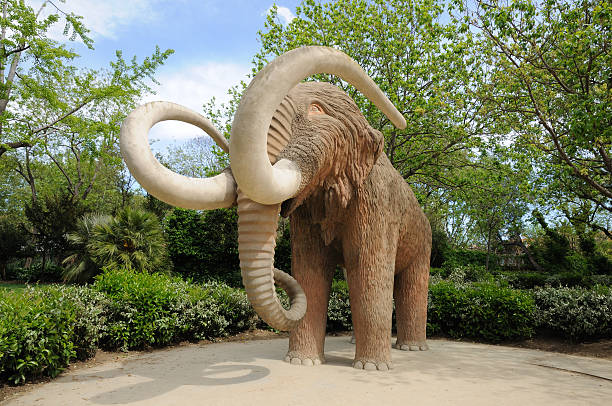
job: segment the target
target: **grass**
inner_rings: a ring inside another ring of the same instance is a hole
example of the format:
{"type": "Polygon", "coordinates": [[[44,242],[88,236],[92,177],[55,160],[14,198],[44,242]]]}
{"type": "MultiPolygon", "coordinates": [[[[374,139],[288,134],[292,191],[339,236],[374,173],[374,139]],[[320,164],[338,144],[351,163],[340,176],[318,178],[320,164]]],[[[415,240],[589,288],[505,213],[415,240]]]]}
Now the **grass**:
{"type": "Polygon", "coordinates": [[[17,290],[24,290],[27,285],[23,283],[10,283],[0,282],[0,289],[17,290]]]}

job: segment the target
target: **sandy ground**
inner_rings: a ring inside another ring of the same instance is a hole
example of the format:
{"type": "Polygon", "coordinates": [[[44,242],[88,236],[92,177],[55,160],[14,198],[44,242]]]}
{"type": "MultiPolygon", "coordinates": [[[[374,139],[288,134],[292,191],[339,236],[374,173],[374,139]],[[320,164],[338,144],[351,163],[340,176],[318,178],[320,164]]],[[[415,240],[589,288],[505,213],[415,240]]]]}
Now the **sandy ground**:
{"type": "Polygon", "coordinates": [[[34,385],[28,391],[11,395],[1,403],[8,405],[181,405],[369,405],[373,404],[400,405],[607,405],[612,398],[612,361],[525,349],[441,340],[429,340],[431,350],[426,352],[406,352],[392,349],[394,369],[388,372],[359,371],[350,367],[355,349],[346,336],[326,338],[326,364],[313,367],[293,366],[283,362],[288,343],[286,338],[255,341],[184,345],[168,349],[117,356],[102,362],[95,362],[90,366],[70,370],[51,382],[34,385]]]}

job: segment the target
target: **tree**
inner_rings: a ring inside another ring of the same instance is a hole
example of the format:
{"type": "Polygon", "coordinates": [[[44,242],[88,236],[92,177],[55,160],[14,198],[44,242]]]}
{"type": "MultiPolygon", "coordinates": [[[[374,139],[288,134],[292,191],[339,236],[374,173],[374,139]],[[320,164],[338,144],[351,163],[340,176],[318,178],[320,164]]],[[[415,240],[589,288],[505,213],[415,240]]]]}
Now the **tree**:
{"type": "MultiPolygon", "coordinates": [[[[271,59],[291,49],[305,45],[319,45],[337,48],[351,56],[374,80],[408,121],[409,125],[405,131],[394,128],[372,103],[339,78],[327,75],[315,76],[339,86],[351,95],[374,128],[380,130],[386,138],[386,152],[392,163],[409,182],[425,195],[440,187],[451,188],[460,187],[453,172],[455,168],[471,165],[471,148],[484,142],[482,136],[486,134],[486,123],[492,118],[473,95],[480,79],[480,60],[470,53],[472,44],[471,33],[466,29],[444,21],[445,2],[438,0],[343,0],[321,4],[312,0],[304,0],[296,10],[296,18],[285,26],[278,18],[277,10],[273,7],[259,36],[261,47],[254,57],[252,75],[256,74],[271,59]]],[[[207,114],[219,127],[227,129],[244,85],[229,90],[234,99],[227,105],[219,109],[214,103],[206,105],[207,114]]]]}
{"type": "Polygon", "coordinates": [[[2,279],[6,279],[6,265],[11,259],[21,256],[28,243],[28,236],[22,224],[6,215],[0,215],[0,276],[2,279]]]}
{"type": "Polygon", "coordinates": [[[164,218],[164,229],[168,242],[168,250],[176,271],[187,277],[198,279],[219,279],[234,285],[240,285],[241,281],[238,251],[238,228],[237,221],[238,217],[236,208],[211,210],[201,213],[194,210],[175,208],[164,218]]]}
{"type": "Polygon", "coordinates": [[[610,61],[612,57],[612,4],[605,0],[519,0],[508,2],[495,1],[478,1],[474,10],[467,13],[467,20],[482,36],[483,57],[491,66],[493,79],[483,98],[488,100],[489,110],[497,112],[508,129],[518,136],[516,147],[532,157],[547,191],[543,201],[568,214],[583,201],[590,201],[592,215],[584,217],[592,228],[600,230],[610,237],[609,220],[612,209],[612,77],[610,73],[610,61]]]}
{"type": "MultiPolygon", "coordinates": [[[[499,146],[491,151],[481,151],[477,161],[478,167],[462,169],[461,175],[470,178],[472,187],[456,191],[455,200],[463,200],[464,204],[462,210],[467,216],[464,225],[474,230],[474,234],[486,247],[487,255],[485,265],[489,270],[490,258],[491,254],[495,252],[495,246],[499,244],[503,246],[514,245],[509,242],[523,241],[521,235],[524,228],[524,220],[529,211],[529,203],[534,201],[535,195],[531,187],[531,166],[527,160],[512,153],[512,148],[499,146]]],[[[530,253],[524,245],[518,245],[529,257],[530,253]]],[[[537,264],[531,264],[537,268],[537,264]]]]}
{"type": "Polygon", "coordinates": [[[165,271],[168,267],[168,256],[164,237],[157,217],[152,213],[127,207],[118,212],[109,222],[100,222],[91,230],[91,238],[87,246],[88,254],[99,267],[107,267],[115,269],[122,268],[127,268],[142,272],[165,271]]]}
{"type": "Polygon", "coordinates": [[[33,201],[25,206],[24,213],[28,221],[36,227],[30,230],[34,238],[38,249],[42,256],[42,269],[45,270],[47,260],[63,254],[68,248],[68,242],[66,238],[66,234],[74,229],[77,219],[84,214],[84,207],[73,202],[70,195],[64,191],[57,194],[44,196],[44,198],[33,201]]]}
{"type": "Polygon", "coordinates": [[[64,281],[77,282],[86,282],[90,280],[100,271],[101,266],[93,259],[90,248],[92,243],[95,248],[94,237],[94,230],[103,224],[107,224],[111,221],[111,217],[107,215],[95,214],[86,214],[78,220],[74,231],[68,234],[67,237],[72,253],[61,262],[65,267],[63,275],[64,281]]]}
{"type": "Polygon", "coordinates": [[[44,1],[36,12],[23,1],[5,0],[1,2],[2,14],[0,33],[0,132],[0,156],[12,149],[25,148],[44,142],[48,133],[83,109],[102,108],[95,103],[133,96],[148,88],[145,81],[151,78],[157,67],[173,52],[156,50],[151,58],[147,58],[140,64],[134,59],[127,64],[119,50],[109,72],[89,69],[80,70],[69,64],[78,55],[47,36],[48,29],[62,18],[66,21],[64,34],[70,34],[69,39],[74,41],[77,37],[92,50],[93,43],[79,16],[65,13],[51,1],[44,1]],[[45,7],[56,9],[44,18],[41,13],[45,7]],[[41,106],[51,110],[40,112],[41,106]],[[10,107],[14,104],[19,105],[19,109],[10,107]]]}
{"type": "Polygon", "coordinates": [[[217,144],[208,136],[202,136],[188,141],[182,144],[169,146],[163,158],[165,164],[174,171],[183,175],[191,177],[204,178],[218,174],[224,168],[223,162],[219,160],[218,154],[213,147],[217,144]]]}
{"type": "Polygon", "coordinates": [[[122,120],[143,94],[150,91],[148,84],[156,70],[173,51],[156,49],[153,55],[139,62],[135,59],[125,61],[120,50],[116,52],[116,58],[107,69],[79,69],[73,64],[78,55],[64,44],[48,38],[48,30],[63,18],[68,41],[79,39],[92,50],[94,45],[79,16],[64,13],[55,2],[43,1],[37,12],[23,1],[5,0],[0,3],[2,8],[0,39],[0,158],[3,162],[3,168],[13,168],[29,191],[28,200],[34,205],[40,195],[51,196],[63,189],[74,204],[94,205],[93,210],[110,200],[104,191],[113,187],[111,175],[121,170],[118,148],[119,127],[122,120]],[[90,199],[90,194],[99,192],[97,199],[90,199]],[[50,14],[43,13],[50,8],[50,14]]]}

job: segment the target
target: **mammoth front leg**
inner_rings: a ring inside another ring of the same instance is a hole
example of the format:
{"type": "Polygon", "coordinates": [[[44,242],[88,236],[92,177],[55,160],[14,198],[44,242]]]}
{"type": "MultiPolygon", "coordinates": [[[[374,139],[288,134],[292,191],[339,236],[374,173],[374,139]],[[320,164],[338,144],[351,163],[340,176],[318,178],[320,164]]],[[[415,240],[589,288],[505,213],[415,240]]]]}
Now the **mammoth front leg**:
{"type": "Polygon", "coordinates": [[[291,215],[292,248],[292,275],[302,287],[308,300],[306,315],[290,334],[289,349],[285,360],[292,364],[303,365],[315,365],[325,362],[324,355],[324,347],[328,304],[335,263],[328,247],[325,247],[320,237],[320,229],[298,215],[291,215]]]}
{"type": "Polygon", "coordinates": [[[377,370],[387,370],[391,368],[391,354],[390,347],[392,320],[393,298],[393,283],[394,263],[389,259],[395,257],[389,253],[395,249],[388,244],[368,238],[364,238],[352,243],[350,248],[345,247],[345,264],[347,268],[347,274],[356,348],[353,366],[358,369],[377,370]]]}

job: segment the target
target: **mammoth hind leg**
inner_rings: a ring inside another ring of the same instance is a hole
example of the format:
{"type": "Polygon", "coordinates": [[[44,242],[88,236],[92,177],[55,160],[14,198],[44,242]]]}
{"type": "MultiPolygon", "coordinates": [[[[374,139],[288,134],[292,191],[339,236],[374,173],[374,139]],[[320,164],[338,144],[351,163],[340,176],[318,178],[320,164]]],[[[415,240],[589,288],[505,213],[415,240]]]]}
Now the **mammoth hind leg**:
{"type": "Polygon", "coordinates": [[[427,302],[429,271],[429,257],[425,259],[413,262],[408,268],[395,275],[394,294],[396,313],[397,339],[395,346],[396,349],[415,351],[429,349],[426,340],[427,306],[427,302]]]}

